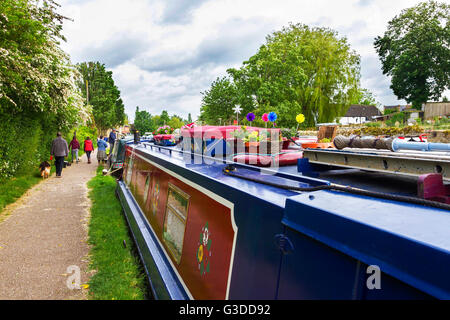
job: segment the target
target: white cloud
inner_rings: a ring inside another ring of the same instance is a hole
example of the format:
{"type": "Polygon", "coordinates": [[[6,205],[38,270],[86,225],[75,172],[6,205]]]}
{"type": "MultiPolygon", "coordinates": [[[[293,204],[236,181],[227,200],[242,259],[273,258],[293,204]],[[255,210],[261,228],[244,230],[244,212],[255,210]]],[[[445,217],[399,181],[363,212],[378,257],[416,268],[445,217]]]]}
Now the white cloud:
{"type": "Polygon", "coordinates": [[[292,23],[303,23],[313,26],[330,27],[349,39],[350,46],[362,56],[362,85],[372,91],[381,103],[386,105],[399,103],[389,88],[389,79],[383,75],[373,43],[375,37],[384,33],[388,22],[403,9],[416,5],[419,0],[347,0],[343,1],[321,0],[311,1],[299,0],[194,0],[61,0],[61,12],[74,18],[75,22],[67,22],[64,31],[68,41],[63,48],[71,55],[73,63],[95,60],[101,61],[112,71],[116,83],[121,91],[128,115],[133,119],[136,106],[159,114],[163,108],[184,117],[190,112],[194,117],[199,115],[201,100],[201,92],[207,90],[213,80],[224,75],[227,68],[236,67],[256,52],[268,34],[292,23]]]}

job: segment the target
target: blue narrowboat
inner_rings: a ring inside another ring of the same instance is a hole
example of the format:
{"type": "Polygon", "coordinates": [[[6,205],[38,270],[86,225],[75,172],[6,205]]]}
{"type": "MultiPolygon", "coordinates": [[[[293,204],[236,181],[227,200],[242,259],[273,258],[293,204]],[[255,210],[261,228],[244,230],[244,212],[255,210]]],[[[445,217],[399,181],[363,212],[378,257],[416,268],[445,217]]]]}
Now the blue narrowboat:
{"type": "Polygon", "coordinates": [[[125,144],[125,157],[122,177],[118,180],[117,193],[151,285],[152,295],[157,299],[208,299],[284,299],[450,299],[450,211],[447,203],[420,199],[416,195],[417,182],[407,177],[343,168],[312,166],[317,176],[307,175],[301,149],[273,139],[267,150],[252,150],[249,145],[233,146],[236,136],[224,135],[222,128],[202,127],[182,131],[182,139],[177,146],[163,146],[150,143],[125,144]],[[268,159],[270,165],[260,163],[268,159]],[[213,128],[216,134],[207,134],[213,128]]]}

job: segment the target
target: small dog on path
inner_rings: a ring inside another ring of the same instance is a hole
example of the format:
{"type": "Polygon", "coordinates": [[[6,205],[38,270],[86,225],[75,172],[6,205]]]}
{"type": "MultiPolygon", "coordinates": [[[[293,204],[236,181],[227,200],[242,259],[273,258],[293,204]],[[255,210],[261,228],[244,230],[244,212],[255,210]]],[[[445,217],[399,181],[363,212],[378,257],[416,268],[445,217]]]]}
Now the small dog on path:
{"type": "Polygon", "coordinates": [[[41,174],[42,178],[44,179],[48,178],[50,174],[51,166],[47,161],[43,161],[40,165],[39,167],[41,174]]]}

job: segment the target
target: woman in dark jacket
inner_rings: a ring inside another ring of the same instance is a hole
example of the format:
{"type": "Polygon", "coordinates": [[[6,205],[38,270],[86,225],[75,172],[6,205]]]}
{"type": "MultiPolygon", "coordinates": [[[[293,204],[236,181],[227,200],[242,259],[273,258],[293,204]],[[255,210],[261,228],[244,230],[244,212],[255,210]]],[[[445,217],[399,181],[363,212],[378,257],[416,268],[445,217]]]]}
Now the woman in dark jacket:
{"type": "Polygon", "coordinates": [[[78,157],[78,153],[80,148],[80,144],[78,140],[77,141],[75,134],[69,145],[69,148],[71,148],[72,162],[73,164],[74,158],[74,154],[75,152],[76,163],[80,162],[79,161],[78,157]]]}
{"type": "Polygon", "coordinates": [[[90,158],[91,152],[94,151],[93,143],[92,140],[88,137],[87,136],[84,142],[84,150],[86,154],[88,159],[88,163],[91,163],[90,158]]]}

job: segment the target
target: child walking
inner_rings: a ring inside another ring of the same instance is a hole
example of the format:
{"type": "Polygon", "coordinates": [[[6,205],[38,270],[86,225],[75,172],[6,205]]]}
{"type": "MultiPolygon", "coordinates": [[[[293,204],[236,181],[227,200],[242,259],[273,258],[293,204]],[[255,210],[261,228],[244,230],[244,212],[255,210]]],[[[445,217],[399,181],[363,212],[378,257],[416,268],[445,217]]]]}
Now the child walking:
{"type": "Polygon", "coordinates": [[[78,140],[77,141],[75,134],[69,145],[69,148],[71,148],[72,162],[73,164],[74,160],[74,155],[75,153],[76,163],[78,163],[79,162],[78,155],[79,150],[80,146],[80,144],[78,140]]]}

